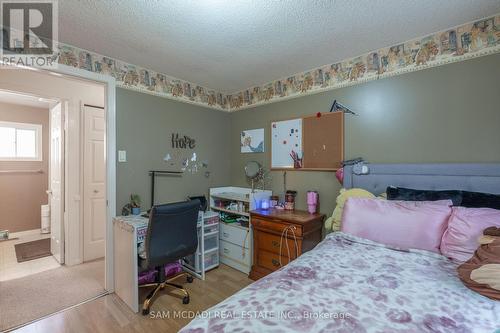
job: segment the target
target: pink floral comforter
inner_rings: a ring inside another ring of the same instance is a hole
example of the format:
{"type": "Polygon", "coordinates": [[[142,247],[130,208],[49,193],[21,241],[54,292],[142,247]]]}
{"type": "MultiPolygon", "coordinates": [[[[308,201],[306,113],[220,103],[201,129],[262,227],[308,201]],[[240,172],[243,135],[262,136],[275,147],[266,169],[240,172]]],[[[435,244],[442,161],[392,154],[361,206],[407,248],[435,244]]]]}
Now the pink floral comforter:
{"type": "Polygon", "coordinates": [[[473,292],[465,287],[457,277],[456,264],[442,256],[424,251],[405,252],[391,249],[386,246],[339,232],[331,234],[313,250],[304,254],[294,261],[278,271],[257,281],[221,303],[201,314],[180,331],[184,333],[225,332],[378,332],[447,332],[454,333],[477,332],[500,332],[500,304],[473,292]]]}

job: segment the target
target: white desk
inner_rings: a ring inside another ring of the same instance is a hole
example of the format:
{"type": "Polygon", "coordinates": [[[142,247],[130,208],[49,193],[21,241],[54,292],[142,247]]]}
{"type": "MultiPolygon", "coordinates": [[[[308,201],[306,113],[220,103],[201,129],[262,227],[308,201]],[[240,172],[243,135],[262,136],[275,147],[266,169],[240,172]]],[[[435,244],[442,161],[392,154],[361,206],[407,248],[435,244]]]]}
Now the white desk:
{"type": "MultiPolygon", "coordinates": [[[[138,245],[145,241],[149,220],[139,215],[131,215],[129,216],[118,216],[113,219],[114,247],[114,270],[115,292],[136,314],[139,310],[138,283],[138,245]]],[[[212,212],[208,212],[204,214],[200,212],[198,223],[198,229],[202,231],[199,244],[199,248],[204,253],[204,233],[205,227],[213,226],[215,224],[209,224],[205,225],[205,221],[219,215],[212,212]]],[[[194,271],[188,266],[183,265],[183,269],[198,278],[204,279],[205,273],[205,267],[199,272],[194,271]]],[[[210,269],[218,266],[218,256],[216,265],[211,265],[210,269]]],[[[203,254],[201,260],[203,263],[205,258],[203,254]]],[[[218,241],[218,234],[216,237],[218,241]]]]}
{"type": "Polygon", "coordinates": [[[113,221],[114,245],[114,270],[115,292],[136,314],[139,310],[138,283],[138,257],[137,248],[138,244],[144,241],[148,226],[149,219],[139,216],[132,215],[130,216],[123,216],[115,217],[113,221]]]}

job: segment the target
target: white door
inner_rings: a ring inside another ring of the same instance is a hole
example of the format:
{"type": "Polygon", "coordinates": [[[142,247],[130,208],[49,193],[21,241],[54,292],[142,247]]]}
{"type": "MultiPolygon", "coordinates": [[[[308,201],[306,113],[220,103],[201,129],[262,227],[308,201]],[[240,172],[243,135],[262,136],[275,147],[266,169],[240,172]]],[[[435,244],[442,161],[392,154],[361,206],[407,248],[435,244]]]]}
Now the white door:
{"type": "Polygon", "coordinates": [[[64,202],[63,190],[64,150],[63,119],[62,105],[59,103],[50,110],[50,142],[49,175],[49,188],[47,192],[49,196],[50,211],[51,241],[51,253],[60,264],[64,263],[64,233],[63,226],[64,202]]]}
{"type": "Polygon", "coordinates": [[[86,106],[84,108],[84,206],[84,252],[83,259],[86,261],[104,257],[105,245],[106,205],[106,178],[105,133],[106,124],[105,119],[104,109],[86,106]]]}

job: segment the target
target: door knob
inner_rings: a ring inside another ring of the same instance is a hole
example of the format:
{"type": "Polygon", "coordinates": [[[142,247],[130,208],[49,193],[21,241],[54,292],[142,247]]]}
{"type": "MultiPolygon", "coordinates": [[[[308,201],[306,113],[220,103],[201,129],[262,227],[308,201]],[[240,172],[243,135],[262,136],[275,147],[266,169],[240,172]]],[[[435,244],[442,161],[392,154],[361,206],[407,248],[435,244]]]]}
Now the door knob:
{"type": "Polygon", "coordinates": [[[52,190],[47,190],[46,193],[51,195],[52,194],[52,190]]]}
{"type": "Polygon", "coordinates": [[[93,190],[94,193],[99,193],[99,191],[97,190],[93,190]]]}

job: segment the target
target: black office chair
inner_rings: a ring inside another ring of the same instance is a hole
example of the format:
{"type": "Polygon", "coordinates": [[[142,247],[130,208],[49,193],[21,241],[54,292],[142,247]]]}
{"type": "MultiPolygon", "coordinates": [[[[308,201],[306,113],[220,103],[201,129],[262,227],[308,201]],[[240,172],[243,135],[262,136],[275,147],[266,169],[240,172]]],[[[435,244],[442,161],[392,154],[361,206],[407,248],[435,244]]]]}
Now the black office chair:
{"type": "Polygon", "coordinates": [[[140,285],[140,287],[148,287],[155,286],[154,290],[150,292],[143,304],[143,315],[149,314],[151,304],[153,299],[159,290],[163,290],[167,285],[178,289],[184,293],[183,304],[189,304],[189,293],[181,286],[169,282],[178,278],[182,275],[187,276],[187,282],[191,283],[194,278],[185,271],[173,277],[166,279],[163,265],[177,261],[196,252],[198,245],[197,222],[200,203],[197,199],[190,201],[154,206],[150,212],[149,225],[147,232],[145,244],[145,259],[139,257],[139,271],[157,269],[157,278],[155,283],[140,285]]]}

